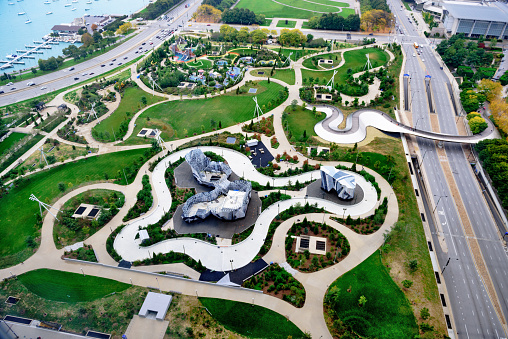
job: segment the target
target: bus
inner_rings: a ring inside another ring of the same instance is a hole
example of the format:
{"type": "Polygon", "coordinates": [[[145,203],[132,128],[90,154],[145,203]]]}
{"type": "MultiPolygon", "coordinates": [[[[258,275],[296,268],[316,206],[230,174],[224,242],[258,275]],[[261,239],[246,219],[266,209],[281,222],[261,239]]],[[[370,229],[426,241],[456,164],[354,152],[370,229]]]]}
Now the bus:
{"type": "Polygon", "coordinates": [[[419,46],[417,42],[414,42],[414,48],[417,49],[419,48],[419,46]]]}

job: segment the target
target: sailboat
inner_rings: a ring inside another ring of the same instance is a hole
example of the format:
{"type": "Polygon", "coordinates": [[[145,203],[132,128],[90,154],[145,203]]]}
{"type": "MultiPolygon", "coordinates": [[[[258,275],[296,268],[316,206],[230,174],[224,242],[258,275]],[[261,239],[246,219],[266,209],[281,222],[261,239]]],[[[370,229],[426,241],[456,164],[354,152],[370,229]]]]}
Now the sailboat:
{"type": "Polygon", "coordinates": [[[31,20],[29,17],[25,22],[25,24],[29,24],[33,22],[31,20]]]}
{"type": "Polygon", "coordinates": [[[46,13],[46,15],[50,15],[54,13],[51,11],[50,11],[46,13]]]}
{"type": "Polygon", "coordinates": [[[16,14],[20,15],[24,15],[27,13],[25,12],[19,12],[16,14]]]}

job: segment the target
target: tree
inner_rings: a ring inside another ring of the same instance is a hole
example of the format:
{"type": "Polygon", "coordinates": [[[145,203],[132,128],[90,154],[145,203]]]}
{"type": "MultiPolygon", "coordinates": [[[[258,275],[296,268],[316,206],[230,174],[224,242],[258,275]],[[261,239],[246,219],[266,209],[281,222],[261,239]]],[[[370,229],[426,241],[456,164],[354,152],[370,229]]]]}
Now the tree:
{"type": "Polygon", "coordinates": [[[58,186],[58,189],[62,192],[64,192],[66,188],[65,184],[63,182],[59,182],[57,186],[58,186]]]}
{"type": "Polygon", "coordinates": [[[360,296],[360,297],[358,301],[359,306],[362,307],[366,304],[367,300],[365,296],[364,295],[360,296]]]}
{"type": "Polygon", "coordinates": [[[86,33],[81,36],[81,41],[85,47],[89,47],[94,41],[93,37],[88,33],[86,33]]]}
{"type": "Polygon", "coordinates": [[[413,282],[409,280],[405,279],[407,280],[403,280],[402,283],[403,287],[406,288],[410,288],[412,286],[413,282]]]}
{"type": "Polygon", "coordinates": [[[31,71],[34,75],[35,74],[37,73],[37,69],[33,67],[32,66],[31,71]]]}
{"type": "Polygon", "coordinates": [[[131,22],[127,22],[118,27],[116,34],[122,34],[122,35],[127,33],[133,26],[131,22]]]}
{"type": "Polygon", "coordinates": [[[291,108],[294,112],[295,111],[298,104],[298,101],[295,99],[294,98],[291,102],[291,108]]]}
{"type": "Polygon", "coordinates": [[[428,320],[426,319],[430,318],[430,313],[428,308],[425,307],[421,309],[420,314],[420,315],[423,320],[428,320]]]}
{"type": "Polygon", "coordinates": [[[142,96],[140,102],[141,100],[141,102],[143,105],[144,106],[148,105],[147,104],[147,98],[144,96],[142,96]]]}
{"type": "Polygon", "coordinates": [[[283,45],[297,46],[307,41],[307,38],[300,30],[296,29],[291,30],[287,29],[282,29],[279,36],[279,42],[283,45]]]}
{"type": "Polygon", "coordinates": [[[418,263],[416,259],[414,259],[409,262],[409,266],[410,270],[414,272],[415,271],[416,271],[418,267],[418,263]]]}
{"type": "Polygon", "coordinates": [[[194,11],[193,18],[197,20],[195,21],[214,22],[219,22],[222,14],[221,11],[210,5],[206,4],[202,4],[202,5],[198,7],[198,8],[195,13],[194,11]]]}
{"type": "Polygon", "coordinates": [[[479,116],[475,116],[469,120],[469,124],[471,131],[473,134],[477,134],[483,132],[488,126],[487,122],[481,117],[479,116]]]}

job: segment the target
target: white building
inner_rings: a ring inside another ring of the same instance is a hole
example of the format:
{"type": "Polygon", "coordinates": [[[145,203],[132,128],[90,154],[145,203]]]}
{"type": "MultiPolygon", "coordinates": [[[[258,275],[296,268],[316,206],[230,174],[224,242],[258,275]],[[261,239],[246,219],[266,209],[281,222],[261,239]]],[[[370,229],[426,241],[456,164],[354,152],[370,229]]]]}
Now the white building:
{"type": "Polygon", "coordinates": [[[354,175],[337,169],[331,166],[321,166],[321,188],[328,192],[330,192],[333,188],[337,193],[338,197],[342,199],[349,200],[354,198],[354,192],[356,187],[356,183],[354,175]]]}
{"type": "Polygon", "coordinates": [[[488,39],[494,37],[500,39],[508,39],[508,5],[500,2],[484,2],[480,3],[474,2],[444,1],[442,3],[443,13],[442,20],[444,24],[445,30],[448,35],[453,35],[463,33],[468,37],[475,37],[484,36],[488,39]]]}

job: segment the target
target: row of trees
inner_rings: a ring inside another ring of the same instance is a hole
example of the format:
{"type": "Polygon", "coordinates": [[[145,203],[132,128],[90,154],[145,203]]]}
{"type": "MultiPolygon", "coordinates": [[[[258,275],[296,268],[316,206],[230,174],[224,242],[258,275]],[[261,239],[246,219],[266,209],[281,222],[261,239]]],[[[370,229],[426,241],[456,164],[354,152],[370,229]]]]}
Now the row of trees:
{"type": "Polygon", "coordinates": [[[134,17],[140,17],[146,20],[152,20],[163,14],[174,6],[183,0],[158,0],[155,2],[151,3],[142,11],[134,15],[134,17]]]}
{"type": "Polygon", "coordinates": [[[220,36],[221,40],[231,42],[237,41],[243,43],[250,42],[254,44],[260,44],[265,43],[268,38],[269,34],[276,34],[275,30],[270,31],[266,28],[261,29],[257,29],[250,32],[248,27],[243,27],[239,30],[226,24],[220,26],[220,36]]]}
{"type": "Polygon", "coordinates": [[[491,140],[483,140],[474,146],[479,154],[479,157],[482,162],[483,166],[489,175],[495,187],[502,202],[503,208],[508,209],[508,161],[507,157],[508,151],[508,141],[501,139],[493,139],[491,140]]]}
{"type": "Polygon", "coordinates": [[[235,0],[204,0],[202,3],[202,5],[208,5],[212,6],[221,11],[225,11],[225,10],[230,8],[235,2],[235,0]]]}
{"type": "Polygon", "coordinates": [[[50,71],[58,69],[61,64],[63,63],[64,59],[61,55],[57,57],[51,57],[47,59],[39,59],[38,61],[39,69],[43,71],[50,71]]]}
{"type": "Polygon", "coordinates": [[[256,24],[261,24],[265,22],[265,17],[262,13],[257,15],[252,11],[245,8],[236,8],[231,9],[226,9],[222,14],[222,22],[230,24],[245,24],[249,25],[256,24]]]}
{"type": "Polygon", "coordinates": [[[313,29],[335,30],[352,31],[358,31],[360,28],[360,19],[359,15],[355,14],[351,14],[346,18],[335,13],[328,13],[323,15],[320,17],[316,16],[311,18],[308,23],[309,27],[313,29]]]}

